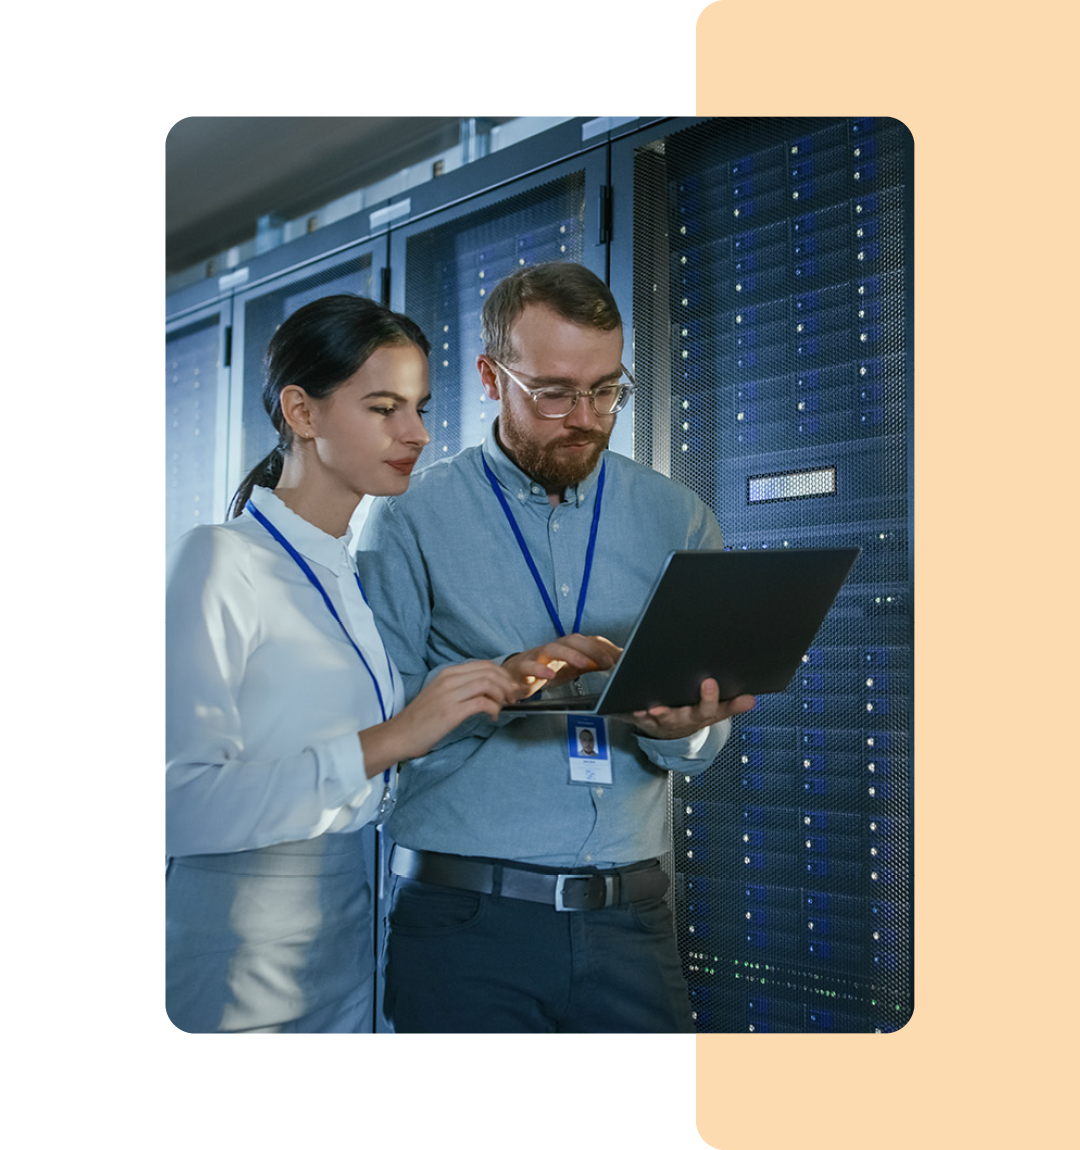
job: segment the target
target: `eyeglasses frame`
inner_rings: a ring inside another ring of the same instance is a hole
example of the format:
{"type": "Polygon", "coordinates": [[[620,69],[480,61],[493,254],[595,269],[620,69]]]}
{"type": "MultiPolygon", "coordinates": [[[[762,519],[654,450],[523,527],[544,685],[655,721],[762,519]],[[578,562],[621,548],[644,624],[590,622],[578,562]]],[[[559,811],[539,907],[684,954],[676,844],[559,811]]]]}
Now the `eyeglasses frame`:
{"type": "Polygon", "coordinates": [[[526,384],[513,372],[491,356],[487,356],[491,363],[504,373],[532,399],[538,418],[554,420],[567,418],[574,412],[580,399],[589,399],[593,412],[599,419],[614,416],[624,409],[636,390],[636,383],[630,371],[620,362],[620,368],[623,376],[630,381],[629,384],[616,384],[606,383],[599,385],[601,388],[615,386],[623,388],[623,394],[617,407],[609,412],[599,412],[596,407],[596,387],[584,392],[572,387],[543,387],[531,388],[526,384]],[[538,405],[540,397],[545,392],[557,392],[561,394],[572,394],[575,398],[570,410],[561,415],[546,415],[540,411],[538,405]]]}

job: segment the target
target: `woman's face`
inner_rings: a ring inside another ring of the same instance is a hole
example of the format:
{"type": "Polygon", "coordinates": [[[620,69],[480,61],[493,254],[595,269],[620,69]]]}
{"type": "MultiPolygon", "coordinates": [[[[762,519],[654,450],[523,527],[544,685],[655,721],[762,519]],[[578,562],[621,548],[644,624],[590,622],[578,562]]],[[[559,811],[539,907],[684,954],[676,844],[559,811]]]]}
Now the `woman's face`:
{"type": "Polygon", "coordinates": [[[423,426],[423,409],[430,399],[427,359],[415,344],[388,344],[375,351],[357,372],[322,400],[310,400],[315,455],[326,477],[354,496],[402,494],[408,487],[410,475],[421,451],[431,438],[423,426]]]}

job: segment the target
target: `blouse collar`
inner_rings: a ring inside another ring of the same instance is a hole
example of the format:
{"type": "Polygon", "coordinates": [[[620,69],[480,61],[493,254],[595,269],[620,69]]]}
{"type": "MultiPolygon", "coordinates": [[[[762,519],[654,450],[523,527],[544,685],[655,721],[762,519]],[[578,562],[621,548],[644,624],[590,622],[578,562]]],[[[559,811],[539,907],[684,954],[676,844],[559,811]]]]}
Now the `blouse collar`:
{"type": "Polygon", "coordinates": [[[269,488],[255,486],[248,499],[288,540],[305,557],[335,571],[349,566],[349,547],[351,540],[351,528],[347,528],[343,536],[336,538],[325,532],[294,512],[269,488]]]}

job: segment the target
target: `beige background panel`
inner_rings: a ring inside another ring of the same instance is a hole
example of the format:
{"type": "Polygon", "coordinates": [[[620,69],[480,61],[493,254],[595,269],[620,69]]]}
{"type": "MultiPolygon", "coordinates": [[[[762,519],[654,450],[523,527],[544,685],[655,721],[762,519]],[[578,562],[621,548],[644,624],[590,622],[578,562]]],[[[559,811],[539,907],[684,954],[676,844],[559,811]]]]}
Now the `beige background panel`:
{"type": "Polygon", "coordinates": [[[1076,42],[1076,20],[1064,6],[914,3],[880,8],[866,3],[721,0],[702,11],[697,27],[697,112],[702,115],[889,115],[909,126],[915,146],[915,516],[916,522],[915,835],[915,1011],[910,1025],[895,1035],[704,1035],[697,1038],[697,1125],[704,1141],[720,1150],[1065,1146],[1075,1135],[1064,1111],[1075,1078],[1074,893],[1064,882],[1076,822],[1075,667],[1075,514],[1067,469],[1076,451],[1076,143],[1065,113],[1077,103],[1065,55],[1076,42]]]}

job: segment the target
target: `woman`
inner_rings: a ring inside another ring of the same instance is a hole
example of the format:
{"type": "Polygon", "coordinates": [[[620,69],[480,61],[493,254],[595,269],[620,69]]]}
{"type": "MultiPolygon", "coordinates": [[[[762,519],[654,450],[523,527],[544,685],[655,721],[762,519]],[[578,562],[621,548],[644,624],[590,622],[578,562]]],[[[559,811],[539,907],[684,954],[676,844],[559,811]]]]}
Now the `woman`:
{"type": "MultiPolygon", "coordinates": [[[[315,300],[286,320],[270,342],[263,399],[280,441],[240,486],[227,524],[196,527],[181,539],[170,557],[167,598],[167,1010],[174,1024],[187,1031],[351,1031],[371,1029],[372,895],[356,831],[382,816],[392,801],[397,763],[423,753],[466,718],[481,712],[491,716],[530,688],[493,663],[475,661],[443,670],[405,707],[402,684],[378,636],[349,548],[348,524],[362,496],[401,494],[424,444],[428,341],[412,321],[362,297],[339,295],[315,300]]],[[[527,672],[548,679],[554,672],[536,663],[527,672]]]]}

